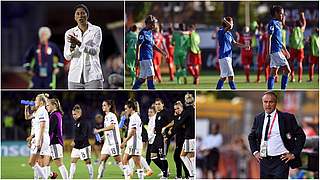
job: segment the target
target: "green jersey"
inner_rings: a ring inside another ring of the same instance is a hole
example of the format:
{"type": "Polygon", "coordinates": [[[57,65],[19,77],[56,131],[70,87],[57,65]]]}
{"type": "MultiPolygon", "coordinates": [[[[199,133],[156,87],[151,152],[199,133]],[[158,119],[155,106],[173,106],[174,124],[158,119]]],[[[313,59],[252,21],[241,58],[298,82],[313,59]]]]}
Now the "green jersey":
{"type": "Polygon", "coordinates": [[[126,38],[125,41],[127,46],[126,51],[126,62],[129,67],[132,68],[135,66],[136,52],[136,45],[138,38],[138,34],[134,32],[130,31],[126,34],[126,38]]]}
{"type": "Polygon", "coordinates": [[[320,41],[319,36],[318,34],[314,34],[314,32],[311,36],[310,40],[311,42],[311,52],[312,56],[314,56],[319,57],[319,53],[320,41]]]}
{"type": "Polygon", "coordinates": [[[286,38],[286,30],[284,29],[283,28],[281,32],[282,34],[282,42],[285,47],[286,45],[286,41],[287,43],[286,38]]]}
{"type": "Polygon", "coordinates": [[[197,32],[193,32],[191,33],[190,44],[191,52],[195,54],[199,54],[200,52],[199,43],[200,45],[200,37],[198,33],[197,32]]]}
{"type": "Polygon", "coordinates": [[[174,45],[174,51],[175,55],[176,53],[180,54],[178,53],[184,53],[184,52],[186,49],[185,45],[186,45],[188,39],[189,38],[185,36],[187,35],[183,35],[181,32],[178,31],[174,31],[172,37],[171,44],[174,45]]]}
{"type": "Polygon", "coordinates": [[[290,47],[296,49],[300,49],[304,48],[304,41],[303,43],[304,36],[301,28],[299,27],[294,27],[291,34],[290,39],[290,47]]]}
{"type": "Polygon", "coordinates": [[[136,45],[138,38],[138,34],[134,32],[130,31],[126,34],[126,42],[128,51],[130,48],[130,50],[134,49],[134,50],[136,49],[136,45]]]}

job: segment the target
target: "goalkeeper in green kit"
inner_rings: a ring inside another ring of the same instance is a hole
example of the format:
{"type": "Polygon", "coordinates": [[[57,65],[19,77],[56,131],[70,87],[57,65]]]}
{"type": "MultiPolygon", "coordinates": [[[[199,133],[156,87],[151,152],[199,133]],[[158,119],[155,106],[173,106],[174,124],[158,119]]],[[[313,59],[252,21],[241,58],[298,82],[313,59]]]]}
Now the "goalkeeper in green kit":
{"type": "Polygon", "coordinates": [[[130,72],[130,76],[132,80],[131,85],[132,83],[132,86],[136,79],[136,70],[135,66],[136,52],[136,45],[138,38],[137,30],[137,26],[135,25],[133,25],[127,33],[126,36],[126,51],[127,49],[126,56],[126,64],[130,72]]]}
{"type": "Polygon", "coordinates": [[[174,47],[174,63],[176,67],[176,73],[177,83],[180,84],[180,77],[183,77],[185,85],[187,82],[186,60],[187,55],[189,47],[190,47],[189,42],[190,40],[189,35],[185,35],[184,36],[183,31],[185,31],[185,25],[180,23],[179,26],[179,30],[173,32],[173,35],[171,43],[174,47]]]}

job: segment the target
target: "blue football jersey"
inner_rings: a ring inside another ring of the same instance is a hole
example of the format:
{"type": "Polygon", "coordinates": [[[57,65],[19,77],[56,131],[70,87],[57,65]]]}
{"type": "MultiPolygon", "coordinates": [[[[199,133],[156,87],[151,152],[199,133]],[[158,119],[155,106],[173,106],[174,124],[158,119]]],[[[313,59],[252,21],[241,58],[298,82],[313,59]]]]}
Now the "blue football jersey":
{"type": "Polygon", "coordinates": [[[268,27],[268,33],[271,37],[271,53],[273,53],[281,51],[282,47],[282,29],[281,22],[279,20],[273,19],[269,22],[268,27]]]}
{"type": "Polygon", "coordinates": [[[225,32],[223,28],[219,28],[221,29],[218,31],[219,51],[219,59],[221,59],[227,57],[232,57],[232,43],[234,40],[234,39],[231,32],[229,31],[225,32]]]}
{"type": "Polygon", "coordinates": [[[154,41],[153,37],[152,30],[149,30],[145,28],[143,28],[140,32],[138,38],[138,44],[141,44],[140,51],[140,60],[152,60],[153,58],[153,49],[154,41]]]}

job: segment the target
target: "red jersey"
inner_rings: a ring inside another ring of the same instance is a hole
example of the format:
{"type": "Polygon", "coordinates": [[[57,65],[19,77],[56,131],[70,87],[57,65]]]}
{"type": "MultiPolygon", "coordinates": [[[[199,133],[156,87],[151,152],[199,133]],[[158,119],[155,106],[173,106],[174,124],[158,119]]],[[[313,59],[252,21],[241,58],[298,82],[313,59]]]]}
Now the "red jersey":
{"type": "Polygon", "coordinates": [[[166,33],[162,36],[164,36],[166,46],[170,54],[174,52],[174,47],[171,43],[172,38],[172,34],[166,33]]]}
{"type": "Polygon", "coordinates": [[[267,53],[268,41],[268,37],[269,37],[267,32],[266,32],[262,34],[259,40],[258,54],[260,54],[266,56],[266,55],[268,52],[267,53]]]}
{"type": "Polygon", "coordinates": [[[250,47],[250,49],[244,48],[241,49],[241,54],[243,55],[248,54],[252,54],[252,37],[250,33],[242,33],[244,34],[240,34],[240,38],[239,42],[243,44],[251,46],[250,47]]]}
{"type": "MultiPolygon", "coordinates": [[[[162,34],[158,32],[153,32],[154,43],[157,47],[161,49],[162,44],[164,40],[164,38],[162,34]]],[[[162,54],[160,52],[156,51],[154,51],[154,57],[157,56],[162,56],[162,54]]]]}

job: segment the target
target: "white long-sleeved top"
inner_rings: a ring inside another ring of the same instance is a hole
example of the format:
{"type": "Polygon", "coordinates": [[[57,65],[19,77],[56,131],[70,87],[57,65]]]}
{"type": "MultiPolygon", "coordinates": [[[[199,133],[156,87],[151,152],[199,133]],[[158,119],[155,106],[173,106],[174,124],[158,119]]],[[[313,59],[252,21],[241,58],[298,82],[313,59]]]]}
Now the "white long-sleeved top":
{"type": "Polygon", "coordinates": [[[78,26],[75,27],[68,30],[65,34],[64,56],[67,61],[71,61],[69,69],[68,80],[70,82],[80,83],[81,74],[83,71],[84,81],[86,83],[95,80],[103,80],[102,70],[101,68],[99,56],[101,41],[102,43],[102,33],[101,28],[92,24],[88,22],[88,28],[83,34],[78,26]],[[72,35],[76,37],[81,43],[80,47],[76,46],[76,48],[71,53],[70,47],[71,43],[69,43],[67,39],[68,35],[72,35]]]}

